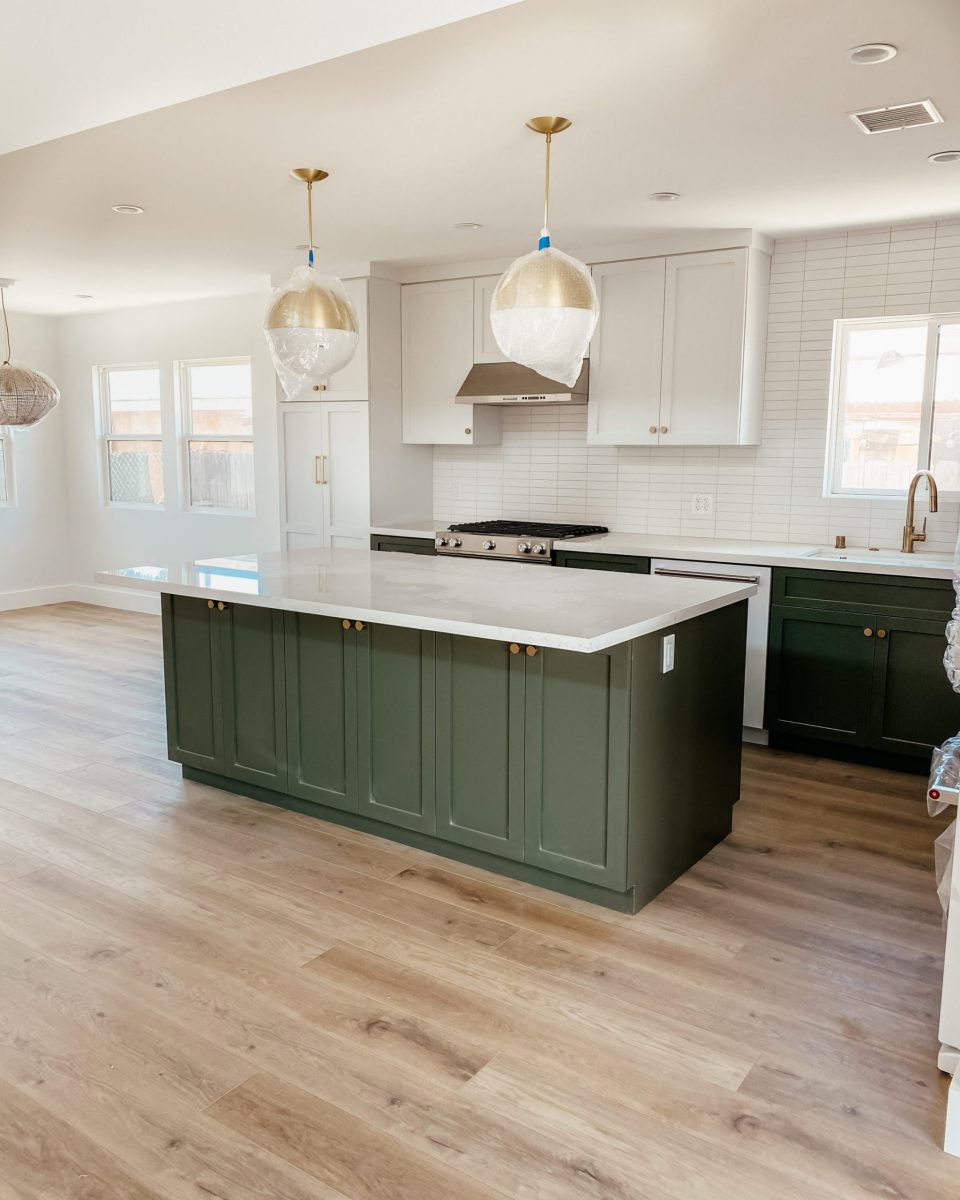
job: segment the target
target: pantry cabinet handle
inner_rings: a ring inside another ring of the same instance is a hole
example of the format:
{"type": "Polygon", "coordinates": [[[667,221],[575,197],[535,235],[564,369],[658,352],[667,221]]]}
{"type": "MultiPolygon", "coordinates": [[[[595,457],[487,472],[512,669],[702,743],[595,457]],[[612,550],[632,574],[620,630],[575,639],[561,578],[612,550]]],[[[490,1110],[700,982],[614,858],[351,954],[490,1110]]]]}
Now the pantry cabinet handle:
{"type": "Polygon", "coordinates": [[[327,482],[325,469],[326,455],[315,455],[315,483],[319,485],[325,485],[327,482]]]}
{"type": "Polygon", "coordinates": [[[759,577],[742,575],[701,573],[697,572],[665,568],[654,568],[654,574],[663,576],[678,577],[746,583],[759,585],[760,581],[759,577]]]}

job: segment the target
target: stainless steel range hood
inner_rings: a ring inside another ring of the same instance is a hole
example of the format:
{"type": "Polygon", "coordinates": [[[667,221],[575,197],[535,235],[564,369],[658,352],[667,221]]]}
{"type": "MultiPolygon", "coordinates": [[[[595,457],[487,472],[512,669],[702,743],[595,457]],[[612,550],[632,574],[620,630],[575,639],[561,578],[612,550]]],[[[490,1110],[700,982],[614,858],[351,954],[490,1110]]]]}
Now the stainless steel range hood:
{"type": "Polygon", "coordinates": [[[580,375],[572,388],[515,363],[474,364],[463,383],[456,397],[458,403],[501,405],[528,404],[588,403],[589,360],[584,360],[580,375]]]}

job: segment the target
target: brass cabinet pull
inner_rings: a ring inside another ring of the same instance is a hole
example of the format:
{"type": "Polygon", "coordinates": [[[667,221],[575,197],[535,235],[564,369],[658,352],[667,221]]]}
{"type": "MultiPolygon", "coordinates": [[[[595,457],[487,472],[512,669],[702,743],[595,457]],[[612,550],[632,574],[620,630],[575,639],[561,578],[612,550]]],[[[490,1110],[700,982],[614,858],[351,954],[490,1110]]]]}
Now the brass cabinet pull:
{"type": "Polygon", "coordinates": [[[342,626],[344,630],[349,630],[351,627],[351,621],[348,619],[342,619],[342,626]]]}
{"type": "Polygon", "coordinates": [[[208,599],[207,604],[208,609],[212,609],[215,607],[215,603],[212,599],[208,599]]]}
{"type": "Polygon", "coordinates": [[[471,435],[472,433],[472,428],[467,426],[464,430],[464,434],[467,435],[471,435]]]}
{"type": "Polygon", "coordinates": [[[526,655],[530,657],[534,657],[538,652],[538,647],[531,645],[526,645],[526,655]]]}
{"type": "Polygon", "coordinates": [[[509,650],[512,655],[516,655],[520,652],[520,648],[519,644],[515,643],[511,643],[509,646],[509,650]]]}
{"type": "Polygon", "coordinates": [[[325,469],[326,455],[315,455],[315,483],[319,485],[325,485],[327,482],[325,469]]]}
{"type": "Polygon", "coordinates": [[[362,631],[365,627],[364,622],[359,620],[354,622],[354,627],[357,632],[362,631]]]}
{"type": "Polygon", "coordinates": [[[872,637],[874,632],[872,628],[868,627],[863,629],[864,636],[868,637],[872,637]]]}
{"type": "Polygon", "coordinates": [[[664,425],[660,427],[660,433],[665,435],[668,431],[668,427],[664,425]]]}
{"type": "Polygon", "coordinates": [[[656,434],[657,432],[657,426],[653,425],[652,424],[649,428],[650,435],[651,434],[656,434]]]}
{"type": "Polygon", "coordinates": [[[883,629],[877,629],[877,637],[881,639],[885,638],[887,635],[887,631],[883,629]]]}
{"type": "Polygon", "coordinates": [[[217,606],[218,610],[222,612],[226,610],[228,606],[222,601],[218,601],[217,606]]]}

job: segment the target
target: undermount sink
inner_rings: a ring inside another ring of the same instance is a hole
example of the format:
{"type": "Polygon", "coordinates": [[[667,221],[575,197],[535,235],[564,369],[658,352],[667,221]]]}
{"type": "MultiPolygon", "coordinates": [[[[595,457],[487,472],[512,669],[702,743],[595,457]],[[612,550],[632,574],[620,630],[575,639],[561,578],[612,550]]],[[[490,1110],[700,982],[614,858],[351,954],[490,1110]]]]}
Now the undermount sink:
{"type": "Polygon", "coordinates": [[[907,554],[900,551],[880,549],[875,551],[863,548],[820,548],[804,553],[803,557],[833,561],[847,561],[859,563],[875,563],[879,566],[888,565],[895,566],[899,565],[935,569],[950,569],[952,565],[952,557],[945,555],[925,555],[919,552],[907,554]]]}

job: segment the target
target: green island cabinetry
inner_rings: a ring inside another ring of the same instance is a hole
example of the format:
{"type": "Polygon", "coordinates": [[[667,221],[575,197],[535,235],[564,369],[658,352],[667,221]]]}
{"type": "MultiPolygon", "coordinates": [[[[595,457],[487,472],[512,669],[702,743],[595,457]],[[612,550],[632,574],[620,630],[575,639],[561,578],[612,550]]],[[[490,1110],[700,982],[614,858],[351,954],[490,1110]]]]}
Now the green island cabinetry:
{"type": "Polygon", "coordinates": [[[944,632],[954,601],[953,586],[948,580],[786,568],[774,570],[767,677],[767,722],[773,745],[813,750],[819,742],[879,756],[900,756],[917,761],[928,760],[932,747],[960,729],[960,698],[951,688],[943,671],[944,632]]]}
{"type": "Polygon", "coordinates": [[[745,601],[603,651],[583,653],[229,603],[221,609],[205,600],[163,595],[163,624],[170,757],[183,764],[184,776],[370,832],[626,911],[636,911],[728,833],[739,786],[739,735],[746,610],[745,601]],[[677,635],[676,667],[661,673],[661,637],[670,631],[677,635]]]}

